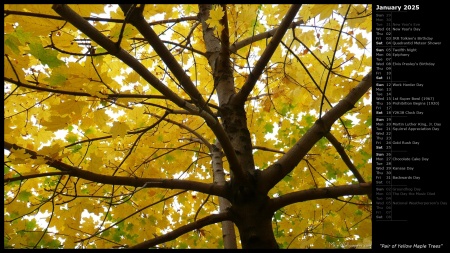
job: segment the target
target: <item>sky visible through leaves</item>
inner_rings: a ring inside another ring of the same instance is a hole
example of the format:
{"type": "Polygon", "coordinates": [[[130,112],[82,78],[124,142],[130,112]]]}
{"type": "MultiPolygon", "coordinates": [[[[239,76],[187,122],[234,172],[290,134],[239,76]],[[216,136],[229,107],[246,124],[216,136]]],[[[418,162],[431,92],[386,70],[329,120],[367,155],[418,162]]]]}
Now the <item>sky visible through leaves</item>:
{"type": "MultiPolygon", "coordinates": [[[[178,188],[133,187],[126,185],[110,185],[71,176],[48,164],[55,161],[100,175],[140,178],[176,179],[212,183],[210,147],[219,137],[201,117],[181,108],[167,95],[98,43],[78,30],[73,24],[57,18],[31,17],[25,13],[58,16],[51,5],[5,5],[5,57],[4,111],[5,141],[21,147],[5,149],[4,179],[16,177],[32,177],[27,179],[5,183],[5,221],[5,243],[20,245],[17,234],[36,244],[25,247],[107,247],[132,245],[171,231],[201,217],[219,213],[218,197],[195,191],[181,192],[178,188]]],[[[250,93],[245,106],[255,168],[261,171],[270,168],[296,145],[321,116],[330,111],[358,85],[371,70],[371,6],[365,5],[303,5],[296,17],[297,27],[288,30],[250,93]],[[320,91],[326,87],[326,98],[320,91]]],[[[347,242],[355,244],[371,241],[370,201],[364,194],[332,200],[322,199],[286,206],[276,211],[273,218],[274,233],[281,248],[322,246],[347,242]]],[[[179,6],[163,5],[146,6],[143,15],[205,100],[216,114],[221,98],[214,85],[213,68],[205,52],[211,48],[200,23],[196,19],[200,7],[188,4],[179,6]],[[182,20],[164,23],[166,19],[182,20]]],[[[359,183],[332,144],[322,137],[294,169],[268,192],[269,197],[277,198],[293,191],[359,183]]],[[[172,71],[134,26],[122,23],[90,20],[89,24],[111,41],[120,41],[120,46],[176,96],[194,105],[190,92],[174,75],[172,71]]],[[[371,180],[371,94],[370,90],[332,126],[331,132],[366,182],[371,180]]],[[[227,12],[231,48],[248,38],[275,29],[290,5],[230,5],[227,12]]],[[[241,90],[270,42],[269,36],[232,51],[233,84],[236,91],[241,90]]],[[[169,248],[222,247],[220,225],[211,225],[164,244],[169,248]]],[[[80,16],[123,20],[126,16],[118,5],[68,5],[80,16]]],[[[214,4],[204,24],[213,29],[216,39],[222,35],[224,13],[221,6],[214,4]]],[[[230,180],[229,159],[224,159],[225,179],[230,180]]]]}

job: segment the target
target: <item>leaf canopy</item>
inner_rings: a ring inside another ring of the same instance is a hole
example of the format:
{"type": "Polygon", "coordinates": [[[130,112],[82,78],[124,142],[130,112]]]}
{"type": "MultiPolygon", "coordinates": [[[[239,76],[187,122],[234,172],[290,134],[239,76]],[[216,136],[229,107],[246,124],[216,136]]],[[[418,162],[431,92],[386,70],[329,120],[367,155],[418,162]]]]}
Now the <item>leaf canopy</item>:
{"type": "MultiPolygon", "coordinates": [[[[222,95],[247,89],[250,78],[256,78],[244,104],[255,170],[262,171],[273,167],[315,127],[315,123],[355,89],[371,69],[371,5],[302,5],[258,76],[254,76],[256,67],[274,37],[282,19],[288,13],[290,5],[253,4],[211,5],[208,19],[200,21],[202,6],[186,4],[157,4],[135,5],[127,12],[117,5],[67,5],[87,23],[80,25],[54,11],[59,6],[8,4],[4,6],[4,135],[5,143],[4,166],[4,246],[14,248],[111,248],[128,247],[162,236],[158,248],[224,248],[219,202],[223,191],[216,187],[211,155],[218,139],[227,152],[220,124],[222,95]],[[156,44],[133,23],[133,8],[140,9],[145,20],[167,51],[159,50],[156,44]],[[211,63],[227,62],[232,73],[230,89],[223,91],[216,82],[227,75],[219,75],[222,67],[211,63]],[[187,230],[175,238],[165,239],[164,235],[183,227],[187,230]],[[224,33],[229,41],[229,57],[223,61],[224,33]],[[190,228],[189,224],[206,224],[190,228]],[[87,27],[84,32],[77,25],[87,27]]],[[[318,139],[290,172],[270,189],[268,196],[275,199],[286,194],[333,186],[349,186],[371,181],[371,131],[372,119],[370,89],[342,116],[332,124],[328,134],[318,139]]],[[[292,202],[276,210],[272,218],[272,226],[279,248],[341,248],[371,244],[371,200],[364,194],[292,202]]],[[[233,156],[226,152],[223,162],[224,180],[229,181],[233,156]]]]}

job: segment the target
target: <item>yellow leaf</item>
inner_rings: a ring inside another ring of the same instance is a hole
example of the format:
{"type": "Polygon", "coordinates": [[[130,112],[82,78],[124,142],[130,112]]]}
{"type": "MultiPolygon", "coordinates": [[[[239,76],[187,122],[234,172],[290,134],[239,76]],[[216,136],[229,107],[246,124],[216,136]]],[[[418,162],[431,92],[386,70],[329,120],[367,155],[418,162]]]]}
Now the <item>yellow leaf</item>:
{"type": "MultiPolygon", "coordinates": [[[[106,19],[124,20],[127,16],[118,5],[69,5],[74,12],[88,19],[99,37],[78,30],[78,24],[49,18],[58,14],[48,5],[5,5],[5,11],[19,11],[5,16],[4,32],[5,38],[4,71],[6,80],[4,87],[4,137],[9,142],[38,153],[33,160],[23,149],[4,153],[6,178],[31,175],[44,175],[59,170],[45,164],[54,159],[90,172],[117,178],[107,182],[88,173],[83,176],[72,174],[37,177],[5,184],[5,244],[20,248],[36,246],[41,234],[28,229],[35,226],[30,221],[39,220],[38,213],[54,215],[41,219],[59,231],[45,235],[38,246],[58,247],[57,240],[65,240],[62,247],[111,248],[121,245],[135,245],[191,223],[198,211],[197,220],[217,212],[219,197],[213,195],[205,202],[208,192],[187,192],[170,199],[163,199],[183,190],[177,179],[209,183],[213,177],[210,145],[218,138],[210,123],[223,125],[238,152],[242,142],[247,147],[263,147],[249,152],[258,169],[265,170],[276,162],[296,144],[302,149],[302,141],[322,111],[322,116],[354,88],[372,65],[371,50],[359,54],[362,44],[370,44],[372,5],[303,5],[293,22],[304,20],[305,24],[289,29],[283,36],[284,45],[278,46],[260,76],[249,76],[259,58],[271,42],[272,37],[258,37],[264,34],[273,34],[291,6],[287,5],[245,4],[227,5],[226,10],[219,5],[212,5],[203,23],[204,27],[197,26],[200,5],[146,4],[142,14],[159,36],[187,76],[176,76],[134,26],[106,19]],[[222,73],[213,73],[210,63],[220,45],[204,36],[206,31],[220,32],[226,14],[231,46],[238,46],[226,61],[231,65],[222,73]],[[227,81],[226,93],[239,92],[250,78],[255,78],[257,82],[244,106],[237,108],[246,119],[233,117],[236,107],[230,104],[220,109],[218,98],[229,99],[217,81],[227,81]],[[152,178],[165,183],[146,185],[153,188],[140,189],[143,184],[132,186],[120,185],[125,179],[152,178]],[[120,47],[125,53],[110,54],[100,44],[99,35],[115,43],[122,36],[120,47]],[[41,66],[38,51],[50,52],[50,60],[65,62],[56,68],[41,66]],[[156,79],[145,80],[133,69],[153,74],[156,79]],[[220,120],[216,123],[204,120],[210,111],[220,120]],[[234,132],[234,122],[245,124],[249,128],[234,132]],[[100,234],[95,233],[123,219],[127,220],[100,234]],[[42,45],[32,55],[30,46],[42,45]],[[92,46],[96,55],[84,55],[92,46]],[[19,215],[28,215],[33,220],[21,219],[19,215]],[[108,18],[99,15],[107,10],[108,18]],[[192,91],[185,88],[192,82],[192,91]],[[142,64],[138,69],[132,62],[142,64]],[[85,218],[84,213],[96,218],[85,218]],[[168,115],[159,121],[167,110],[168,115]],[[334,72],[329,76],[330,66],[334,72]]],[[[275,215],[274,231],[278,243],[282,246],[324,248],[331,247],[330,240],[357,245],[371,242],[370,201],[358,196],[338,198],[365,205],[346,205],[335,199],[312,200],[283,207],[275,215]]],[[[269,191],[271,198],[327,185],[347,185],[354,182],[354,177],[331,144],[324,137],[310,148],[302,161],[269,191]]],[[[371,180],[371,92],[370,88],[352,110],[339,117],[354,120],[344,126],[337,120],[330,131],[345,148],[348,155],[366,180],[371,180]]],[[[219,223],[186,234],[156,247],[169,248],[217,248],[222,246],[221,227],[219,223]]],[[[226,180],[231,180],[230,169],[233,163],[222,156],[226,180]]]]}
{"type": "Polygon", "coordinates": [[[139,82],[140,78],[140,76],[136,71],[132,71],[129,75],[128,73],[127,76],[124,81],[128,83],[132,83],[139,82]]]}
{"type": "Polygon", "coordinates": [[[94,115],[93,119],[95,124],[101,128],[103,128],[108,120],[109,122],[110,118],[105,112],[105,110],[97,110],[93,113],[94,115]]]}
{"type": "Polygon", "coordinates": [[[105,5],[103,4],[96,4],[90,3],[92,4],[69,4],[68,6],[78,13],[80,15],[84,17],[97,16],[102,13],[105,13],[105,9],[104,11],[105,5]],[[97,15],[93,15],[96,14],[98,14],[97,15]]]}
{"type": "Polygon", "coordinates": [[[127,118],[131,127],[137,127],[135,128],[143,127],[145,124],[146,120],[148,116],[146,115],[144,115],[145,109],[144,107],[140,106],[135,106],[131,112],[130,111],[127,118]]]}
{"type": "Polygon", "coordinates": [[[13,131],[11,128],[13,126],[10,118],[8,118],[4,120],[4,135],[7,135],[13,131]]]}
{"type": "Polygon", "coordinates": [[[313,17],[317,15],[319,15],[319,20],[321,20],[330,17],[333,11],[333,10],[337,9],[338,5],[336,4],[315,4],[310,10],[311,14],[313,17]]]}
{"type": "Polygon", "coordinates": [[[46,143],[54,136],[54,132],[41,129],[37,134],[36,140],[42,143],[46,143]]]}
{"type": "Polygon", "coordinates": [[[367,38],[364,38],[362,34],[363,33],[357,33],[355,37],[357,41],[356,43],[358,47],[358,48],[363,49],[365,49],[368,42],[367,38]]]}
{"type": "Polygon", "coordinates": [[[224,15],[224,13],[222,9],[219,5],[215,5],[215,8],[210,11],[210,15],[207,21],[206,22],[210,28],[211,28],[215,29],[216,33],[216,35],[220,34],[223,28],[223,27],[220,23],[220,21],[224,15]]]}
{"type": "Polygon", "coordinates": [[[26,159],[27,161],[31,156],[30,154],[26,153],[25,149],[11,149],[11,154],[9,157],[9,158],[13,164],[21,164],[26,163],[26,159]]]}
{"type": "Polygon", "coordinates": [[[83,90],[91,95],[95,97],[102,98],[108,98],[106,97],[108,96],[103,94],[104,90],[105,89],[98,85],[86,84],[88,85],[84,85],[83,90]]]}
{"type": "Polygon", "coordinates": [[[221,7],[217,5],[216,4],[215,8],[210,11],[210,15],[207,21],[206,21],[210,26],[211,27],[216,27],[220,26],[220,21],[224,15],[224,13],[221,7]]]}
{"type": "Polygon", "coordinates": [[[316,36],[313,34],[315,34],[313,30],[309,30],[311,31],[301,32],[301,34],[299,36],[300,41],[308,47],[308,48],[315,44],[316,40],[316,36]]]}
{"type": "Polygon", "coordinates": [[[125,123],[121,122],[114,122],[112,128],[111,126],[110,132],[113,138],[119,137],[117,136],[123,137],[126,135],[128,130],[129,130],[129,126],[125,123]]]}
{"type": "Polygon", "coordinates": [[[46,146],[44,147],[38,151],[38,154],[45,156],[54,157],[56,157],[59,152],[63,149],[59,144],[54,144],[56,145],[46,146]]]}
{"type": "Polygon", "coordinates": [[[57,112],[62,116],[66,115],[77,116],[82,114],[83,112],[83,108],[87,106],[88,105],[86,102],[82,101],[77,101],[76,99],[70,98],[71,99],[66,99],[59,104],[58,105],[52,106],[52,111],[53,110],[57,112]]]}
{"type": "Polygon", "coordinates": [[[49,131],[55,131],[67,127],[71,121],[70,117],[68,116],[60,117],[62,116],[52,116],[51,115],[50,120],[46,121],[46,120],[41,121],[40,124],[45,127],[49,131]]]}
{"type": "Polygon", "coordinates": [[[91,154],[90,159],[92,160],[89,163],[88,170],[92,172],[97,172],[101,171],[99,169],[102,165],[103,167],[103,155],[98,155],[95,153],[96,154],[91,154]]]}
{"type": "Polygon", "coordinates": [[[38,156],[37,158],[33,160],[33,164],[38,165],[46,164],[47,163],[47,159],[44,159],[46,158],[42,156],[38,156]]]}

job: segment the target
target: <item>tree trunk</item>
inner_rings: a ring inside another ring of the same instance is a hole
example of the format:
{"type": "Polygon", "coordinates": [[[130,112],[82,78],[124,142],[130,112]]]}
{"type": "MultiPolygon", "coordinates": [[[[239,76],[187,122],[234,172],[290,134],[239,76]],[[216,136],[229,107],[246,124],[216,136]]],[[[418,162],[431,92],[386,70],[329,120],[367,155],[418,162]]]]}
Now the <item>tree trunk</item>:
{"type": "MultiPolygon", "coordinates": [[[[225,176],[223,168],[223,161],[222,163],[223,154],[221,150],[222,149],[219,142],[217,141],[213,146],[212,155],[213,175],[214,183],[224,185],[226,184],[225,176]]],[[[229,221],[222,221],[222,234],[224,246],[225,249],[236,249],[237,247],[235,231],[233,222],[229,221]]],[[[231,204],[226,198],[219,197],[219,202],[220,212],[226,212],[231,205],[231,204]]]]}
{"type": "Polygon", "coordinates": [[[267,212],[267,203],[269,199],[268,197],[255,196],[253,199],[240,204],[234,204],[231,209],[233,219],[239,231],[242,247],[245,249],[252,249],[256,248],[273,249],[279,248],[274,235],[272,225],[272,220],[273,212],[267,212]]]}
{"type": "Polygon", "coordinates": [[[251,136],[248,128],[245,107],[245,103],[232,103],[232,97],[236,94],[233,73],[233,69],[230,63],[228,24],[226,13],[220,22],[224,27],[220,35],[220,38],[216,37],[213,29],[208,27],[207,20],[212,6],[209,4],[201,4],[199,7],[199,18],[202,23],[203,33],[203,37],[205,42],[208,60],[210,66],[213,74],[215,88],[218,96],[219,104],[219,113],[223,127],[231,143],[233,150],[236,155],[240,168],[230,168],[231,178],[228,199],[231,203],[232,220],[239,229],[242,248],[278,248],[272,229],[272,217],[273,213],[264,211],[269,199],[266,192],[258,190],[264,187],[258,187],[258,179],[259,171],[255,170],[252,149],[251,136]],[[239,177],[235,177],[233,171],[243,171],[243,176],[239,177]]]}

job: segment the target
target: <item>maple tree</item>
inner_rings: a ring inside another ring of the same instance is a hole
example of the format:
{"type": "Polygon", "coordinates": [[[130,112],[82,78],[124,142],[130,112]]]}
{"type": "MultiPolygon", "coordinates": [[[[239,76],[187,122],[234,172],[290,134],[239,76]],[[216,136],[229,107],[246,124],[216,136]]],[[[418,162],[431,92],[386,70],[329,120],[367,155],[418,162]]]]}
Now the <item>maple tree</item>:
{"type": "Polygon", "coordinates": [[[371,24],[372,5],[271,5],[267,4],[131,5],[16,5],[4,5],[4,246],[12,248],[327,248],[371,247],[371,24]]]}

